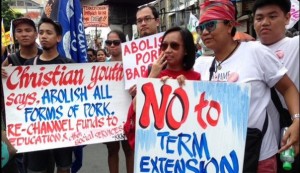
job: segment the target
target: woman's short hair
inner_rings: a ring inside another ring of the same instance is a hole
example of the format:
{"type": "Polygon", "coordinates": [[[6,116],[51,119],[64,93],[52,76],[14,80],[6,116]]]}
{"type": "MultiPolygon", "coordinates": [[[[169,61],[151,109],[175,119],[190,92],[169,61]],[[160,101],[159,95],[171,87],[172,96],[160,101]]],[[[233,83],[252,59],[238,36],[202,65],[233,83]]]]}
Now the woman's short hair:
{"type": "Polygon", "coordinates": [[[183,58],[183,67],[185,71],[192,69],[194,65],[195,61],[195,55],[196,49],[195,47],[192,33],[188,30],[184,28],[178,27],[177,26],[169,29],[165,32],[162,38],[162,42],[165,39],[166,35],[167,35],[172,32],[179,32],[182,38],[183,43],[185,52],[186,53],[183,58]]]}
{"type": "Polygon", "coordinates": [[[118,30],[112,30],[107,34],[107,38],[110,34],[114,33],[117,34],[120,39],[122,43],[126,42],[126,37],[124,33],[122,31],[118,30]]]}

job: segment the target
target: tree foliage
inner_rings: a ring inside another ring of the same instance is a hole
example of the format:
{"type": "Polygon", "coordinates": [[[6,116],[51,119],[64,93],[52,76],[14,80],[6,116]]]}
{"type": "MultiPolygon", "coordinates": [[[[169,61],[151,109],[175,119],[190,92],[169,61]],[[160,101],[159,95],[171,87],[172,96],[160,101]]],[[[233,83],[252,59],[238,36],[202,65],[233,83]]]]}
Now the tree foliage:
{"type": "Polygon", "coordinates": [[[2,17],[5,28],[5,31],[9,31],[10,27],[11,20],[15,19],[16,18],[22,17],[23,16],[22,14],[18,12],[14,12],[10,7],[9,4],[11,0],[2,0],[1,3],[1,17],[2,17]]]}

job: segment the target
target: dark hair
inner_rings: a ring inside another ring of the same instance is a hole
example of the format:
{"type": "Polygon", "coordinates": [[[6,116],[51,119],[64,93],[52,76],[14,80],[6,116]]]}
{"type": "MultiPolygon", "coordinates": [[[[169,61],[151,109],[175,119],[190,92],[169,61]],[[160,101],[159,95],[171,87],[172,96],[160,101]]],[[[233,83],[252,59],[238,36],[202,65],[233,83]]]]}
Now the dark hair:
{"type": "Polygon", "coordinates": [[[114,33],[117,34],[120,39],[122,43],[126,42],[126,37],[124,33],[122,31],[118,30],[112,30],[107,34],[107,38],[110,34],[114,33]]]}
{"type": "MultiPolygon", "coordinates": [[[[231,36],[234,37],[236,33],[237,30],[235,26],[234,26],[231,31],[231,36]]],[[[231,22],[229,20],[225,20],[224,23],[226,25],[227,25],[231,22]]]]}
{"type": "Polygon", "coordinates": [[[192,69],[195,62],[195,55],[196,49],[194,43],[193,36],[191,32],[185,28],[177,27],[177,26],[169,29],[165,32],[162,38],[162,42],[165,39],[166,35],[167,35],[172,32],[179,32],[182,38],[183,43],[185,50],[186,53],[183,58],[183,66],[184,70],[188,71],[188,70],[192,69]]]}
{"type": "Polygon", "coordinates": [[[96,52],[96,54],[100,51],[104,52],[105,56],[108,57],[107,53],[105,49],[98,49],[96,52]]]}
{"type": "Polygon", "coordinates": [[[49,18],[41,18],[41,20],[39,22],[38,26],[38,30],[40,29],[40,25],[44,23],[48,23],[54,26],[55,31],[57,35],[62,36],[62,26],[57,22],[56,22],[49,18]]]}
{"type": "Polygon", "coordinates": [[[92,48],[88,48],[87,51],[87,52],[90,51],[94,54],[92,55],[96,55],[96,51],[92,48]]]}
{"type": "Polygon", "coordinates": [[[271,5],[275,5],[279,7],[284,13],[284,14],[288,14],[286,13],[290,12],[291,8],[291,4],[290,0],[256,0],[254,3],[252,10],[253,14],[255,14],[257,9],[265,6],[271,5]]]}
{"type": "Polygon", "coordinates": [[[149,8],[150,8],[155,19],[159,18],[159,14],[155,7],[152,5],[147,5],[140,7],[137,12],[143,9],[148,7],[149,8]]]}
{"type": "Polygon", "coordinates": [[[16,27],[21,24],[27,24],[31,26],[31,28],[32,26],[35,32],[37,31],[35,24],[31,19],[23,17],[15,19],[14,19],[12,23],[13,27],[13,32],[15,32],[16,27]]]}

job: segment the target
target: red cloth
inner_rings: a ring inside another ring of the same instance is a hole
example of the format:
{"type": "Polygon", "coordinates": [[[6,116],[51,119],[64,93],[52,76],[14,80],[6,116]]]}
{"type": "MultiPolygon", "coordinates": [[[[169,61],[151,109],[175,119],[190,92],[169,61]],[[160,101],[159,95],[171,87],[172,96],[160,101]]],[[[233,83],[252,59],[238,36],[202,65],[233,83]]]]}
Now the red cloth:
{"type": "Polygon", "coordinates": [[[161,71],[160,75],[157,77],[160,78],[164,76],[168,76],[174,79],[175,79],[180,75],[184,75],[187,80],[201,80],[201,77],[199,73],[192,70],[187,71],[181,70],[183,71],[173,71],[166,69],[162,71],[161,71]]]}
{"type": "MultiPolygon", "coordinates": [[[[205,0],[205,2],[201,4],[200,5],[200,17],[199,22],[200,24],[211,20],[224,20],[235,21],[235,14],[236,14],[235,7],[231,1],[227,0],[205,0]]],[[[236,21],[235,24],[236,25],[237,25],[236,21]]]]}
{"type": "Polygon", "coordinates": [[[135,136],[135,128],[136,116],[135,112],[133,108],[133,102],[131,102],[128,112],[127,117],[127,119],[124,125],[124,132],[127,138],[129,144],[132,150],[134,150],[135,136]]]}
{"type": "MultiPolygon", "coordinates": [[[[128,111],[127,118],[127,119],[124,125],[124,132],[127,138],[129,144],[132,150],[134,150],[135,140],[135,132],[136,116],[135,112],[133,108],[133,103],[132,101],[128,111]]],[[[201,78],[200,74],[199,73],[192,70],[186,71],[173,71],[166,69],[162,71],[158,77],[159,78],[163,76],[168,76],[173,78],[174,79],[178,78],[176,77],[182,74],[185,76],[187,80],[200,80],[201,78]]]]}

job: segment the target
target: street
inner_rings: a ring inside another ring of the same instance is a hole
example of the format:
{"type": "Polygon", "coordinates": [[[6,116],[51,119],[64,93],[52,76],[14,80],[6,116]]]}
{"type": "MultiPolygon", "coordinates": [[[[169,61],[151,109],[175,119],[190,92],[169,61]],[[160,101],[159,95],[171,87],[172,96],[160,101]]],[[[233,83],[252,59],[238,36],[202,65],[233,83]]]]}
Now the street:
{"type": "MultiPolygon", "coordinates": [[[[94,145],[89,145],[85,147],[84,146],[83,157],[83,163],[82,167],[79,171],[78,173],[109,173],[108,165],[107,160],[107,149],[105,144],[92,144],[94,145]]],[[[119,168],[120,172],[118,173],[126,173],[125,159],[124,154],[122,147],[120,147],[119,158],[119,168]]]]}

